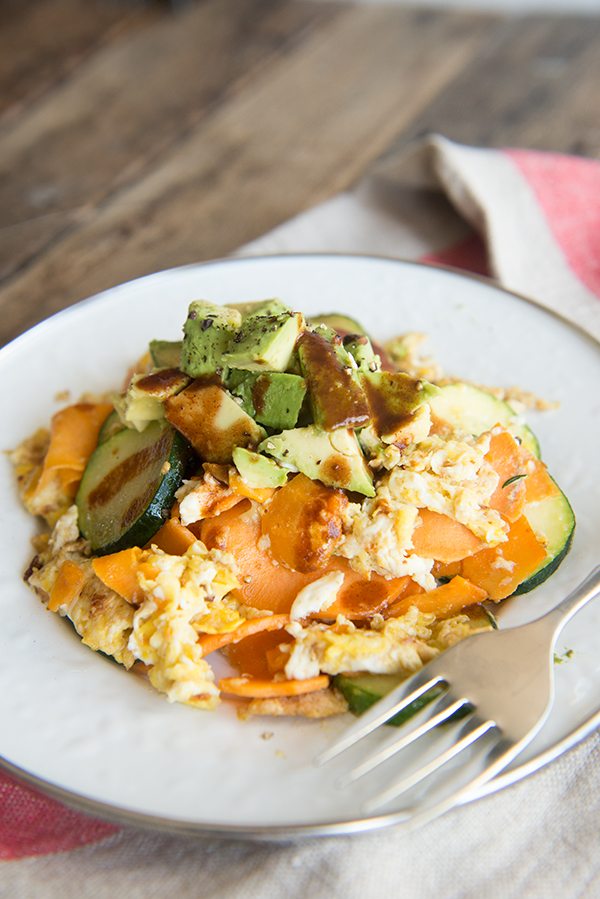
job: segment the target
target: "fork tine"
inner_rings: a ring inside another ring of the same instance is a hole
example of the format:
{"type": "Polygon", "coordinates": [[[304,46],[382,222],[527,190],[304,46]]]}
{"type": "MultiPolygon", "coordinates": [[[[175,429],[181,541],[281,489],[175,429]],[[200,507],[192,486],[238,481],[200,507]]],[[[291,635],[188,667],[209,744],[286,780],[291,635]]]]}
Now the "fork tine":
{"type": "MultiPolygon", "coordinates": [[[[507,739],[502,739],[494,745],[488,754],[488,759],[479,775],[470,778],[460,786],[433,804],[417,810],[413,814],[410,819],[411,825],[417,827],[438,817],[451,808],[468,800],[477,789],[490,780],[510,764],[513,759],[517,756],[524,746],[533,739],[528,737],[515,743],[507,739]]],[[[535,732],[539,731],[538,727],[535,732]]]]}
{"type": "Polygon", "coordinates": [[[315,759],[315,765],[320,766],[331,760],[379,727],[424,694],[433,687],[443,682],[443,678],[439,675],[427,676],[423,672],[419,672],[393,690],[362,715],[359,720],[349,727],[342,736],[315,759]]]}
{"type": "Polygon", "coordinates": [[[365,811],[370,813],[413,787],[432,774],[491,730],[497,726],[493,720],[480,721],[476,716],[466,722],[462,729],[463,735],[457,742],[431,761],[410,774],[393,782],[380,793],[365,803],[365,811]]]}
{"type": "Polygon", "coordinates": [[[466,698],[454,699],[448,695],[444,695],[430,706],[426,707],[420,717],[426,713],[430,715],[419,725],[408,731],[404,727],[400,734],[393,734],[383,747],[367,758],[339,780],[340,786],[346,786],[368,773],[400,751],[408,746],[440,724],[446,721],[454,714],[469,704],[466,698]]]}

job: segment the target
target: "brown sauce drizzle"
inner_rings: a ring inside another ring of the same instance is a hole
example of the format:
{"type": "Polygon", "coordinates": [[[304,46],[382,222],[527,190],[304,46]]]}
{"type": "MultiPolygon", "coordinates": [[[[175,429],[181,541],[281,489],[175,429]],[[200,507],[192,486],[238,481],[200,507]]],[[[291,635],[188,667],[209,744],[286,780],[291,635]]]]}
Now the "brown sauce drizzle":
{"type": "Polygon", "coordinates": [[[264,413],[266,403],[265,400],[271,383],[269,378],[263,375],[259,375],[252,386],[251,395],[256,417],[264,413]]]}
{"type": "Polygon", "coordinates": [[[299,348],[303,372],[314,407],[315,418],[320,427],[326,430],[333,430],[340,427],[355,428],[366,426],[370,418],[369,410],[364,393],[348,368],[340,361],[335,347],[319,334],[306,330],[300,337],[299,348]]]}
{"type": "Polygon", "coordinates": [[[184,386],[191,379],[177,368],[170,368],[156,371],[139,380],[136,385],[137,389],[148,393],[148,394],[161,396],[179,386],[184,386]]]}
{"type": "Polygon", "coordinates": [[[348,486],[351,482],[352,474],[352,469],[347,459],[339,453],[328,457],[322,462],[319,468],[319,475],[324,481],[338,485],[343,488],[348,486]]]}
{"type": "Polygon", "coordinates": [[[411,420],[419,400],[421,382],[397,373],[382,372],[370,377],[363,377],[363,384],[377,433],[381,435],[392,434],[411,420]]]}
{"type": "Polygon", "coordinates": [[[388,604],[389,595],[385,586],[378,580],[374,578],[370,581],[358,581],[343,585],[338,597],[343,606],[346,615],[359,617],[372,615],[384,611],[388,604]]]}
{"type": "Polygon", "coordinates": [[[233,446],[247,447],[253,443],[253,434],[250,428],[252,423],[244,418],[238,419],[228,428],[224,429],[216,425],[216,419],[226,396],[222,387],[212,384],[208,384],[202,379],[198,379],[176,396],[168,399],[165,403],[165,413],[167,420],[185,436],[202,458],[207,461],[221,463],[231,462],[233,446]]]}

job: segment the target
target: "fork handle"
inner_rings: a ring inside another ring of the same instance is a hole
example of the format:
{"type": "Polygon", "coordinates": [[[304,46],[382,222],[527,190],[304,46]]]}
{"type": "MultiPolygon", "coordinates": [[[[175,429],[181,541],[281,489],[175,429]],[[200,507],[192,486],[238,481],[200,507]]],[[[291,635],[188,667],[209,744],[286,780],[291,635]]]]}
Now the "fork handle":
{"type": "Polygon", "coordinates": [[[576,615],[579,610],[600,593],[600,565],[594,568],[581,584],[553,609],[541,617],[553,626],[553,635],[555,640],[568,621],[576,615]]]}

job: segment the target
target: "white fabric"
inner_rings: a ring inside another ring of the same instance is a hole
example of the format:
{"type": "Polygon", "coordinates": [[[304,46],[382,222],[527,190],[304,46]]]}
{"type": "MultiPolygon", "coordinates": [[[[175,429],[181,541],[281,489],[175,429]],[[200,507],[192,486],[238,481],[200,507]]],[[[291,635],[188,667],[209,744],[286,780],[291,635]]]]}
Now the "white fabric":
{"type": "Polygon", "coordinates": [[[376,173],[353,192],[342,194],[298,216],[242,248],[239,255],[253,255],[290,252],[355,252],[413,258],[447,247],[467,234],[466,221],[485,238],[491,271],[506,288],[528,296],[570,319],[600,339],[600,303],[570,269],[528,184],[502,152],[458,145],[438,135],[398,159],[382,164],[376,173]]]}
{"type": "Polygon", "coordinates": [[[127,830],[101,844],[64,854],[5,865],[0,878],[0,896],[7,899],[31,899],[72,895],[75,883],[77,899],[152,899],[156,897],[197,897],[207,899],[405,899],[596,899],[600,894],[600,856],[598,842],[600,795],[597,770],[600,736],[596,735],[529,779],[474,804],[454,811],[414,833],[392,830],[373,834],[323,839],[285,845],[268,845],[193,839],[127,830]]]}

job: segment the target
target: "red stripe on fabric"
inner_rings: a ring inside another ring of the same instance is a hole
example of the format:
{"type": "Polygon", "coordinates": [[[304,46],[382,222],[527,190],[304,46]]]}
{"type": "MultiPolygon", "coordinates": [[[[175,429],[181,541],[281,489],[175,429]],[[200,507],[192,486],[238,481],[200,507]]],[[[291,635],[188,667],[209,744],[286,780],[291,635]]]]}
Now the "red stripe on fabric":
{"type": "Polygon", "coordinates": [[[18,783],[7,775],[0,773],[0,859],[7,861],[68,851],[106,838],[119,831],[118,827],[71,810],[62,804],[18,783]]]}
{"type": "Polygon", "coordinates": [[[422,256],[420,261],[428,263],[441,264],[463,269],[475,274],[489,276],[490,273],[485,245],[479,234],[473,233],[460,241],[444,249],[422,256]]]}
{"type": "Polygon", "coordinates": [[[600,297],[600,163],[592,160],[556,154],[511,149],[504,151],[528,182],[547,220],[552,233],[564,253],[569,265],[582,282],[600,297]]]}

